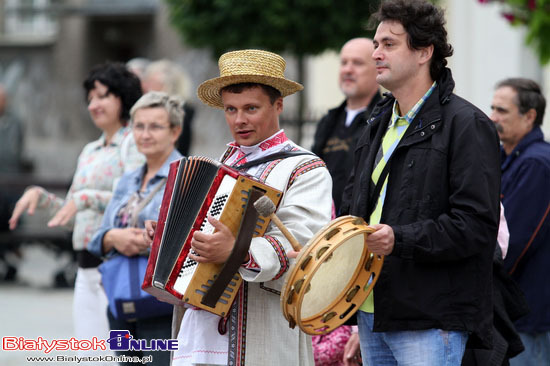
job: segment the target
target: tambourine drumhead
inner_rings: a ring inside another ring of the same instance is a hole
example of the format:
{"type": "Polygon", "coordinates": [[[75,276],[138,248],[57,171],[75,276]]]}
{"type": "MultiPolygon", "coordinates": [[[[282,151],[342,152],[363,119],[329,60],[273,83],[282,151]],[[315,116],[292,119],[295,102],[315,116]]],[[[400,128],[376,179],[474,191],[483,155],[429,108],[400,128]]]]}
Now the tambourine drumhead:
{"type": "Polygon", "coordinates": [[[331,305],[333,300],[329,294],[337,294],[343,290],[352,278],[355,273],[361,258],[362,257],[356,254],[362,252],[364,245],[363,235],[357,235],[350,238],[335,249],[331,258],[324,262],[320,262],[315,272],[311,274],[310,289],[306,294],[305,292],[300,314],[302,319],[306,319],[317,314],[331,305]]]}
{"type": "Polygon", "coordinates": [[[383,263],[383,257],[375,255],[369,251],[365,243],[366,237],[372,231],[360,217],[344,216],[332,221],[317,233],[301,251],[294,265],[287,275],[281,296],[281,305],[283,313],[292,328],[297,324],[305,332],[312,335],[328,333],[342,324],[357,311],[374,286],[383,263]]]}

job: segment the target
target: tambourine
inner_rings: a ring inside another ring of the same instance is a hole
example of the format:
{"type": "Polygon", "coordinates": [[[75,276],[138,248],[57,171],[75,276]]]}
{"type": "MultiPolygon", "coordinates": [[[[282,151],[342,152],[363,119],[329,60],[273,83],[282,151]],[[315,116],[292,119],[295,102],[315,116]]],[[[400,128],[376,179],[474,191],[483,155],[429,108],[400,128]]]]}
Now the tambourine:
{"type": "Polygon", "coordinates": [[[289,327],[294,328],[297,324],[301,330],[310,335],[318,335],[328,333],[344,323],[357,311],[374,287],[383,264],[383,256],[372,253],[366,245],[366,236],[375,231],[368,226],[362,218],[353,216],[344,216],[330,222],[313,237],[300,252],[294,264],[287,275],[281,294],[281,306],[284,317],[289,321],[289,327]]]}

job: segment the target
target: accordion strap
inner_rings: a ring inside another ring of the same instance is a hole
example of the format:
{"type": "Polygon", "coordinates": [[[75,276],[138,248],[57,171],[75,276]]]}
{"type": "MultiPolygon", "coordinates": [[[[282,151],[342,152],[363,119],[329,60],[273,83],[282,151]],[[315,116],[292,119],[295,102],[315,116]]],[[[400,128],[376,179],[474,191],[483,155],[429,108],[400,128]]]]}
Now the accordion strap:
{"type": "Polygon", "coordinates": [[[234,247],[218,276],[204,296],[201,303],[207,306],[214,308],[217,304],[218,300],[226,288],[237,272],[248,252],[259,214],[252,204],[263,195],[263,192],[253,187],[249,190],[249,195],[236,239],[234,247]]]}
{"type": "Polygon", "coordinates": [[[282,159],[295,156],[306,155],[310,155],[315,156],[314,154],[308,151],[300,150],[295,150],[293,151],[281,151],[264,156],[264,157],[249,161],[241,165],[237,166],[232,166],[232,168],[239,170],[245,170],[251,167],[259,165],[263,163],[279,159],[282,159]]]}

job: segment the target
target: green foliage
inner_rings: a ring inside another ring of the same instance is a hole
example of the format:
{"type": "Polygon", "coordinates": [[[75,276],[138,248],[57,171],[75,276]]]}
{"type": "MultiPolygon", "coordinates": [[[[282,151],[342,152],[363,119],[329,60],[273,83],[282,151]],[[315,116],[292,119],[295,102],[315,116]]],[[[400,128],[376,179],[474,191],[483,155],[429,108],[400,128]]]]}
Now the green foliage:
{"type": "Polygon", "coordinates": [[[537,51],[542,64],[547,64],[550,60],[550,0],[539,0],[539,9],[533,12],[529,23],[528,24],[528,32],[526,40],[528,44],[532,44],[537,51]]]}
{"type": "Polygon", "coordinates": [[[550,62],[550,0],[478,0],[482,3],[498,2],[502,4],[502,14],[513,26],[527,26],[526,43],[532,46],[538,54],[540,62],[543,64],[550,62]]]}
{"type": "Polygon", "coordinates": [[[184,41],[191,46],[211,49],[215,58],[228,50],[247,48],[256,48],[265,49],[275,52],[288,52],[298,56],[318,54],[328,49],[338,50],[348,39],[359,36],[372,36],[374,32],[365,30],[370,14],[376,9],[379,0],[348,0],[337,2],[328,0],[165,0],[169,7],[172,23],[183,37],[184,41]]]}

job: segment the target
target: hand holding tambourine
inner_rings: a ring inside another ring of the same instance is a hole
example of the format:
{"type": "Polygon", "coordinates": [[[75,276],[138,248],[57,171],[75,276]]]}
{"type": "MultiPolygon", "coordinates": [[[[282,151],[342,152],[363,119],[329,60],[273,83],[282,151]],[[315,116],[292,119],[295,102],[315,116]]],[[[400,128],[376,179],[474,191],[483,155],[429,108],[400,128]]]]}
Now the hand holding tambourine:
{"type": "Polygon", "coordinates": [[[377,230],[368,226],[362,218],[353,216],[343,216],[332,221],[319,231],[303,248],[276,217],[274,205],[268,203],[269,199],[262,197],[254,205],[261,215],[270,217],[290,242],[295,252],[299,252],[296,261],[287,274],[281,295],[281,306],[284,317],[289,321],[289,327],[294,328],[297,324],[306,334],[315,335],[328,333],[344,323],[356,312],[372,290],[382,267],[384,256],[372,253],[367,246],[367,236],[377,230]]]}

